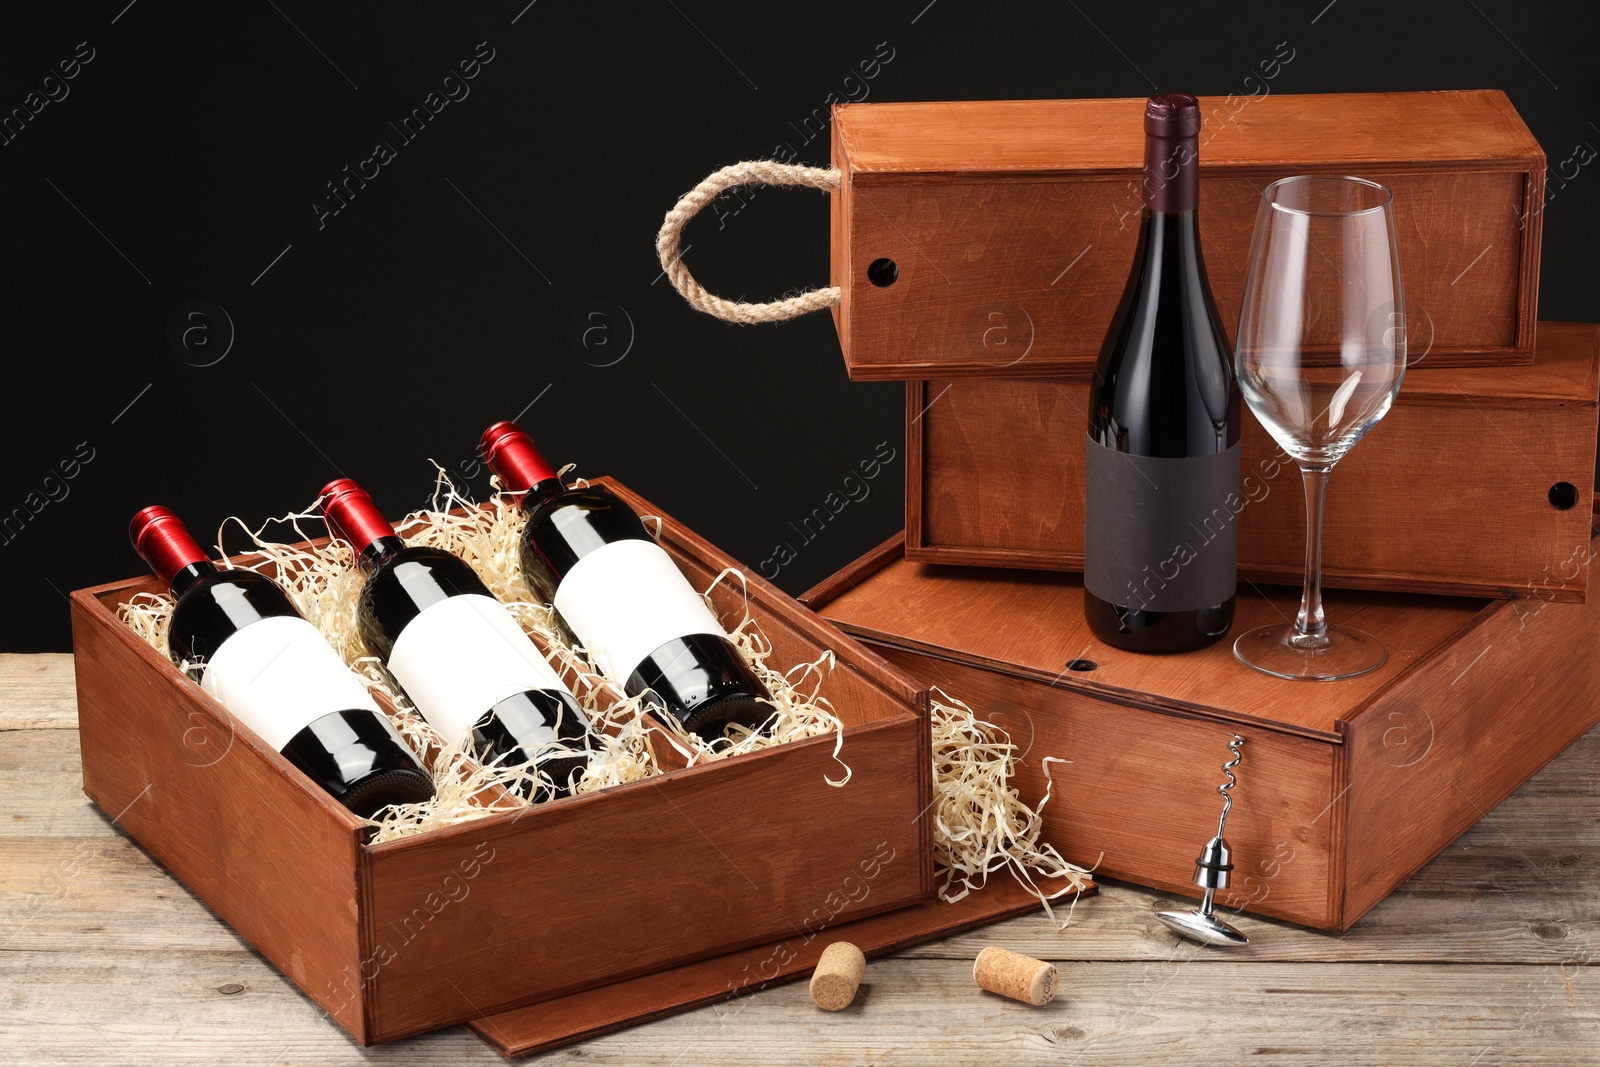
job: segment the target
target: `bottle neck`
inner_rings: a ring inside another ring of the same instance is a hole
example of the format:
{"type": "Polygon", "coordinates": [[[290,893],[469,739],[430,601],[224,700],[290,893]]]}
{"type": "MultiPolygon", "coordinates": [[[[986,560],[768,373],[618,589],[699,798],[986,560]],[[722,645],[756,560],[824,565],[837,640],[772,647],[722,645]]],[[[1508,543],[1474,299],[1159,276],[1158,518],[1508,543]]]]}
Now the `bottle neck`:
{"type": "Polygon", "coordinates": [[[364,574],[370,574],[386,559],[398,553],[407,547],[403,539],[396,534],[377,537],[365,547],[357,552],[357,565],[364,574]]]}
{"type": "Polygon", "coordinates": [[[184,566],[171,577],[168,584],[173,596],[181,598],[186,591],[202,578],[217,573],[219,569],[209,560],[200,560],[184,566]]]}
{"type": "Polygon", "coordinates": [[[1203,277],[1204,269],[1198,232],[1196,211],[1161,211],[1148,208],[1143,210],[1134,271],[1155,272],[1164,276],[1166,271],[1191,269],[1203,277]]]}
{"type": "Polygon", "coordinates": [[[134,516],[129,528],[130,540],[135,550],[151,569],[177,595],[181,595],[197,578],[216,571],[207,552],[199,546],[182,521],[167,508],[155,505],[143,509],[134,516]]]}
{"type": "Polygon", "coordinates": [[[1148,135],[1146,139],[1142,191],[1143,205],[1151,212],[1167,214],[1192,214],[1197,207],[1199,174],[1197,138],[1192,136],[1171,137],[1148,135]]]}
{"type": "Polygon", "coordinates": [[[521,505],[525,512],[566,491],[565,487],[550,464],[537,449],[529,435],[514,423],[502,422],[489,427],[480,441],[480,450],[487,464],[507,492],[523,492],[521,505]]]}
{"type": "Polygon", "coordinates": [[[366,572],[387,555],[404,548],[405,544],[365,490],[351,479],[338,479],[324,487],[320,496],[320,506],[330,533],[350,545],[360,567],[366,572]]]}
{"type": "Polygon", "coordinates": [[[545,502],[565,492],[565,485],[557,478],[551,477],[529,487],[522,497],[520,503],[521,508],[526,512],[530,511],[545,502]]]}

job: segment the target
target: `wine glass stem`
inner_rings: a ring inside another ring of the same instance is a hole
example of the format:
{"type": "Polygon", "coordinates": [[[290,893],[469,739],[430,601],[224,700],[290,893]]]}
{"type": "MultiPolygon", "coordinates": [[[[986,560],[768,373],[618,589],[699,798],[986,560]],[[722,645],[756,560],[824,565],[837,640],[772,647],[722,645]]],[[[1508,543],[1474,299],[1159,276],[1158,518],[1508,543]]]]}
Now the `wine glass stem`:
{"type": "Polygon", "coordinates": [[[1319,637],[1325,634],[1327,627],[1324,615],[1321,590],[1322,558],[1322,526],[1326,486],[1331,467],[1301,467],[1306,501],[1306,549],[1302,603],[1295,624],[1296,634],[1302,637],[1319,637]]]}

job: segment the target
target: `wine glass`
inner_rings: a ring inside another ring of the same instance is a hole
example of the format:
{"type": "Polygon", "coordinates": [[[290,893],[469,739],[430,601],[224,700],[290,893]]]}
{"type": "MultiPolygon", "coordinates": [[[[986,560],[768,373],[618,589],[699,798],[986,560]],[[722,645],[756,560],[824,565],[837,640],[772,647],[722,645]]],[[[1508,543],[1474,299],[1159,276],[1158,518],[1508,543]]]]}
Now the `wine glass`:
{"type": "Polygon", "coordinates": [[[1402,383],[1406,361],[1403,290],[1395,242],[1391,191],[1377,183],[1353,177],[1299,176],[1276,181],[1261,192],[1236,343],[1236,371],[1241,393],[1262,425],[1299,466],[1304,480],[1307,531],[1303,599],[1295,621],[1246,631],[1234,642],[1237,659],[1258,670],[1288,679],[1333,680],[1366,674],[1382,665],[1387,655],[1382,643],[1367,633],[1326,622],[1321,595],[1322,517],[1327,480],[1334,465],[1387,413],[1402,383]]]}

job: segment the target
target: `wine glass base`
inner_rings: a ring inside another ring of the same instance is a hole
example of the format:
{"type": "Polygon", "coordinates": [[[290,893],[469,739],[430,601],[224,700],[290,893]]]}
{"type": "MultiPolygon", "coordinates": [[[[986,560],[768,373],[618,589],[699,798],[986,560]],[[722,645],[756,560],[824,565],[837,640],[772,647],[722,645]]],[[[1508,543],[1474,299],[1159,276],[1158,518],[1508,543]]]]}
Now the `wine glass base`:
{"type": "Polygon", "coordinates": [[[1360,630],[1329,624],[1324,634],[1313,637],[1298,635],[1292,625],[1280,625],[1252,629],[1240,635],[1234,645],[1235,656],[1241,663],[1270,675],[1291,680],[1329,681],[1356,677],[1370,672],[1383,665],[1387,657],[1386,649],[1376,638],[1360,630]]]}

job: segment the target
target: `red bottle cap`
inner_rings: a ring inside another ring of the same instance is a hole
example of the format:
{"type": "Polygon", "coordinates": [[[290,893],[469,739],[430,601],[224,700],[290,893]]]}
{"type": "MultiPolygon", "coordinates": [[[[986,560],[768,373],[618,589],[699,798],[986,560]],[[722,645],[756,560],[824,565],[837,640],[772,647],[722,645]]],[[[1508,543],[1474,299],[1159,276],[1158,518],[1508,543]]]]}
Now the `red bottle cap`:
{"type": "Polygon", "coordinates": [[[535,446],[530,436],[512,421],[502,421],[490,426],[481,437],[479,447],[481,456],[508,491],[515,492],[525,491],[540,483],[556,477],[556,472],[535,446]]]}
{"type": "Polygon", "coordinates": [[[167,508],[156,505],[144,508],[135,515],[130,524],[129,533],[134,549],[164,583],[170,585],[175,575],[191,564],[210,560],[210,555],[199,546],[180,519],[167,508]]]}
{"type": "Polygon", "coordinates": [[[368,493],[359,484],[348,478],[341,478],[330,482],[321,489],[320,506],[330,533],[334,536],[347,542],[358,556],[378,538],[395,536],[394,528],[377,507],[368,493]]]}

